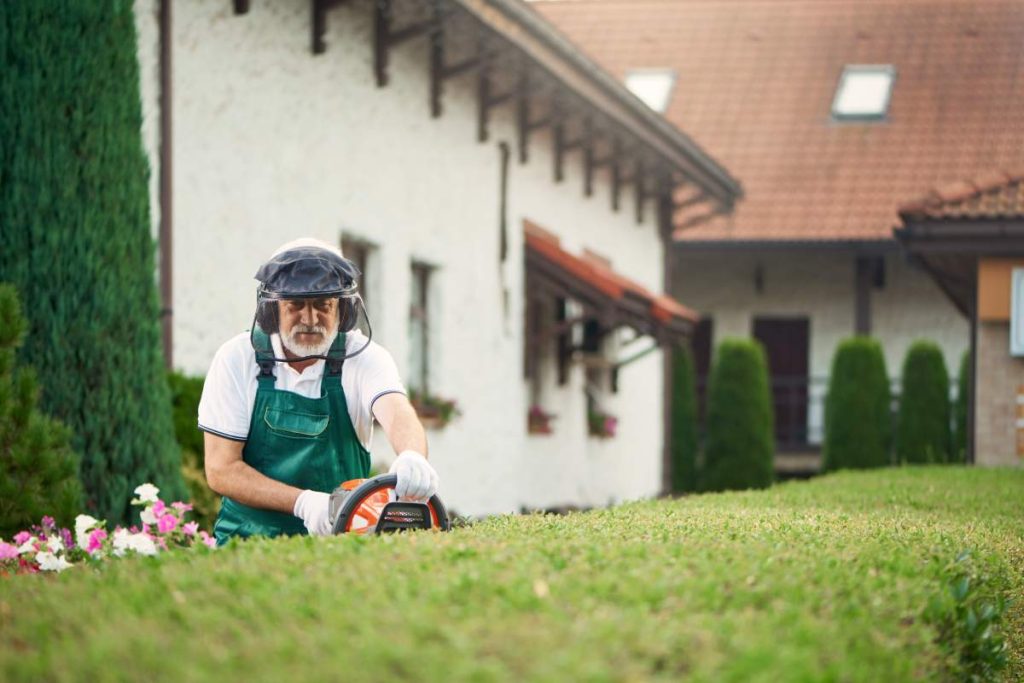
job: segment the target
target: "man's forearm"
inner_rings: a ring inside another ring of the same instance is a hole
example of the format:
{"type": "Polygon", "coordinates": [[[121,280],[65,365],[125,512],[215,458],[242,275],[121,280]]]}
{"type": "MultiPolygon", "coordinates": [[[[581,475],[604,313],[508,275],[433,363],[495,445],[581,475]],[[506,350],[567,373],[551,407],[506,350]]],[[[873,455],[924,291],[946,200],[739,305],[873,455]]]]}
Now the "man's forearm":
{"type": "Polygon", "coordinates": [[[414,409],[404,395],[395,393],[380,397],[374,407],[374,412],[396,454],[408,450],[413,450],[427,457],[427,441],[425,431],[414,409]]]}
{"type": "Polygon", "coordinates": [[[215,480],[209,484],[215,491],[245,505],[292,514],[297,497],[302,491],[297,488],[265,476],[244,462],[236,461],[219,468],[215,480]]]}

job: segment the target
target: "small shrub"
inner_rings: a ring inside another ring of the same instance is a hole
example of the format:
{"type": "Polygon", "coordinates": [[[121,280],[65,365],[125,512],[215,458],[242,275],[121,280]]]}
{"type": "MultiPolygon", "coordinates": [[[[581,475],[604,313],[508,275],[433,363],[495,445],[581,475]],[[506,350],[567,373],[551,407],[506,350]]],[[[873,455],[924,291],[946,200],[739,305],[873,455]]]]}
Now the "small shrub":
{"type": "Polygon", "coordinates": [[[697,425],[697,405],[692,354],[688,346],[672,348],[672,364],[673,370],[672,383],[671,430],[671,475],[672,489],[674,493],[692,492],[697,490],[697,452],[698,448],[697,425]]]}
{"type": "Polygon", "coordinates": [[[867,337],[853,337],[840,343],[833,359],[825,407],[825,432],[822,467],[823,471],[833,471],[846,468],[866,468],[886,466],[891,463],[890,449],[892,435],[889,380],[882,348],[878,341],[867,337]]]}
{"type": "Polygon", "coordinates": [[[172,402],[175,437],[181,450],[181,472],[189,491],[190,500],[193,506],[194,519],[205,529],[212,529],[220,508],[221,498],[208,485],[205,475],[204,440],[203,432],[198,429],[197,421],[198,407],[204,383],[204,378],[187,376],[178,372],[169,372],[168,379],[172,402]]]}
{"type": "Polygon", "coordinates": [[[954,437],[951,461],[961,463],[966,462],[967,444],[967,416],[969,407],[970,375],[970,352],[966,351],[962,356],[959,369],[957,398],[953,408],[954,414],[954,437]]]}
{"type": "Polygon", "coordinates": [[[39,390],[35,373],[29,367],[14,371],[15,355],[27,328],[14,287],[10,285],[0,285],[0,537],[10,535],[38,520],[45,515],[51,515],[60,523],[70,523],[82,505],[82,487],[78,477],[79,458],[70,447],[71,431],[63,424],[41,413],[37,408],[39,390]]]}
{"type": "Polygon", "coordinates": [[[913,344],[906,355],[902,372],[902,387],[895,438],[896,461],[903,463],[940,463],[948,461],[951,442],[949,387],[949,378],[941,351],[933,342],[919,341],[913,344]]]}
{"type": "Polygon", "coordinates": [[[703,487],[707,490],[762,488],[770,485],[774,477],[773,463],[774,451],[773,416],[766,361],[762,346],[754,340],[736,339],[723,341],[718,347],[710,379],[703,487]]]}

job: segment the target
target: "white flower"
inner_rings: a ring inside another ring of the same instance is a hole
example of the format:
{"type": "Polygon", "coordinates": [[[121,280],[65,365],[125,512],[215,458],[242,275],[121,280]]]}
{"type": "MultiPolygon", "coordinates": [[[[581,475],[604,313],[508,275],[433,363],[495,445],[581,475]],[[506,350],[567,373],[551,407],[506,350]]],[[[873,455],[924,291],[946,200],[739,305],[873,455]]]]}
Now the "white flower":
{"type": "Polygon", "coordinates": [[[136,488],[133,492],[139,497],[131,502],[135,503],[155,503],[158,499],[159,489],[150,483],[144,483],[136,488]]]}
{"type": "Polygon", "coordinates": [[[113,538],[113,554],[119,557],[123,556],[128,546],[131,535],[126,529],[118,528],[114,531],[113,538]]]}
{"type": "Polygon", "coordinates": [[[46,571],[54,571],[59,572],[73,565],[62,557],[58,557],[52,553],[43,551],[37,554],[35,558],[41,570],[46,571]]]}
{"type": "Polygon", "coordinates": [[[47,540],[47,545],[51,553],[55,554],[61,552],[64,548],[63,542],[59,536],[50,536],[47,540]]]}
{"type": "Polygon", "coordinates": [[[149,525],[153,525],[157,524],[157,518],[153,511],[153,506],[147,506],[140,514],[141,521],[145,524],[149,525]]]}
{"type": "Polygon", "coordinates": [[[88,535],[91,530],[101,522],[88,515],[80,514],[75,518],[75,540],[78,547],[85,549],[88,545],[88,535]]]}
{"type": "Polygon", "coordinates": [[[19,554],[23,554],[33,552],[35,551],[35,545],[38,538],[32,537],[20,546],[19,545],[18,550],[19,554]]]}
{"type": "Polygon", "coordinates": [[[129,536],[127,544],[129,548],[137,553],[145,555],[157,555],[157,548],[152,538],[144,533],[137,533],[129,536]]]}

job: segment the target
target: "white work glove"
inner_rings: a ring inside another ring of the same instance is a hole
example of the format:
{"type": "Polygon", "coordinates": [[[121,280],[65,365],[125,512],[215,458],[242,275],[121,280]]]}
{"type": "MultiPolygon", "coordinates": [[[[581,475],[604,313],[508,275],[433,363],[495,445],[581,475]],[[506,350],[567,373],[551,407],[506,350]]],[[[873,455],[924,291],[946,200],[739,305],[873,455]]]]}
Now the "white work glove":
{"type": "Polygon", "coordinates": [[[411,450],[406,450],[399,454],[389,470],[389,473],[397,474],[396,495],[398,499],[406,499],[426,501],[436,493],[438,486],[438,475],[422,454],[411,450]]]}
{"type": "Polygon", "coordinates": [[[329,517],[329,494],[311,490],[304,490],[296,500],[293,511],[294,516],[301,518],[309,534],[315,536],[331,535],[333,526],[329,517]]]}

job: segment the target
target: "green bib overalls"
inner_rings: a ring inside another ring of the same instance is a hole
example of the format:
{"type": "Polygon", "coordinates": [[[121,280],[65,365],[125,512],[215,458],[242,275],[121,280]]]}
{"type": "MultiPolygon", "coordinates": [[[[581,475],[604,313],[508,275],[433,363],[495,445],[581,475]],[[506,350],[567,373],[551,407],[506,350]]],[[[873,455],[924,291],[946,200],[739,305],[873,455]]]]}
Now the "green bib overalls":
{"type": "MultiPolygon", "coordinates": [[[[320,398],[308,398],[292,392],[276,389],[271,356],[258,351],[257,360],[261,368],[248,436],[242,453],[244,462],[268,477],[299,488],[330,493],[343,481],[368,477],[371,457],[357,437],[350,418],[341,382],[342,362],[325,361],[320,398]]],[[[225,496],[214,529],[218,545],[223,545],[232,536],[307,534],[302,520],[290,514],[250,507],[225,496]]],[[[253,334],[259,348],[270,348],[269,339],[259,329],[253,334]]],[[[345,334],[339,334],[331,350],[337,352],[345,349],[345,334]]]]}

